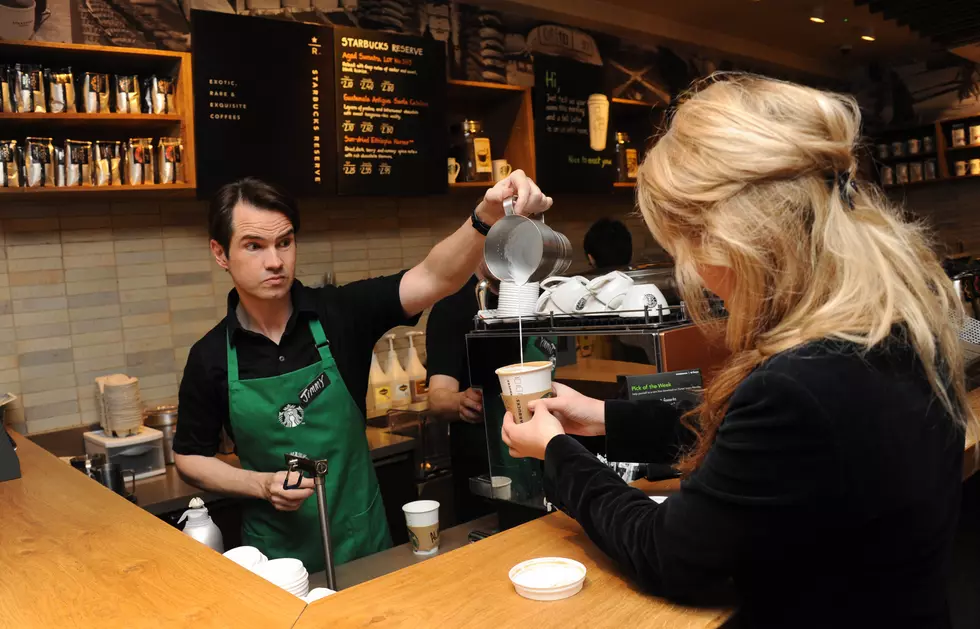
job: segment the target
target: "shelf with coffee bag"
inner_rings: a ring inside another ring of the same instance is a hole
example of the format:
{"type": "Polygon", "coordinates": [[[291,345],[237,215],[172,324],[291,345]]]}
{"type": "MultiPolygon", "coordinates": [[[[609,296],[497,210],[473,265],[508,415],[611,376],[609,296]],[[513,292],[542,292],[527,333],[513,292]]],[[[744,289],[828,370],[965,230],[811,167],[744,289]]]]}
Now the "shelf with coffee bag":
{"type": "Polygon", "coordinates": [[[531,88],[502,84],[460,80],[448,80],[447,119],[450,136],[450,147],[447,166],[450,188],[487,188],[514,170],[521,169],[532,178],[536,178],[534,128],[531,88]]]}
{"type": "Polygon", "coordinates": [[[163,190],[185,194],[196,185],[193,131],[190,54],[155,50],[52,43],[0,41],[0,194],[128,194],[163,190]]]}

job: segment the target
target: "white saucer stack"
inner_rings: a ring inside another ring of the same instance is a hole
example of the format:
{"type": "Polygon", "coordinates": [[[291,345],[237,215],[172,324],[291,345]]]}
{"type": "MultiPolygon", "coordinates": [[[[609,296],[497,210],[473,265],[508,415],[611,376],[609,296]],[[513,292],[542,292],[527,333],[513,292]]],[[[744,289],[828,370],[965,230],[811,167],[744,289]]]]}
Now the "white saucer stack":
{"type": "Polygon", "coordinates": [[[100,422],[106,436],[123,437],[139,433],[143,419],[143,407],[140,394],[139,380],[122,374],[113,374],[108,376],[100,376],[95,379],[96,399],[100,415],[100,422]]]}

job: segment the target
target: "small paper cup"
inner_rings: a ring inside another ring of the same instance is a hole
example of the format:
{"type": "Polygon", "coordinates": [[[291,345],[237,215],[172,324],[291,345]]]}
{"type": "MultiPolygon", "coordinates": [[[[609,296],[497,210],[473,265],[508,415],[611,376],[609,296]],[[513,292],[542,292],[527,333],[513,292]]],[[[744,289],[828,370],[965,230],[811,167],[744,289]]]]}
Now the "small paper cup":
{"type": "Polygon", "coordinates": [[[420,500],[405,504],[402,508],[405,514],[408,531],[414,554],[425,556],[438,552],[440,536],[439,527],[439,512],[440,502],[431,500],[420,500]]]}

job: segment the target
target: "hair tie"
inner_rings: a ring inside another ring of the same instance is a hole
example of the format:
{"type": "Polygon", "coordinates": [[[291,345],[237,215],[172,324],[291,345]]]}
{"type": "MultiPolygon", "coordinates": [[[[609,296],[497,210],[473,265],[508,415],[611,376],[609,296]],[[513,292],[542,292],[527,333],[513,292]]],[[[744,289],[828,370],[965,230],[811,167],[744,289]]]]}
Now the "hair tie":
{"type": "Polygon", "coordinates": [[[857,185],[851,175],[850,171],[835,172],[833,176],[828,178],[828,185],[832,189],[836,186],[839,195],[842,203],[849,209],[853,210],[855,206],[854,202],[853,195],[857,190],[857,185]]]}

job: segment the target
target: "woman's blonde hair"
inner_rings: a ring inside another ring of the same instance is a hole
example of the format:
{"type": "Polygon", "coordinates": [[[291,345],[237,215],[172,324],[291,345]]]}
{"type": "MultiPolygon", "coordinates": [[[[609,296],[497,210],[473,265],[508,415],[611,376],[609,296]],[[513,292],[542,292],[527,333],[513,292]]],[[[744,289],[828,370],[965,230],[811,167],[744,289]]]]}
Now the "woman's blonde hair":
{"type": "Polygon", "coordinates": [[[731,74],[712,77],[703,88],[685,95],[662,139],[646,154],[638,176],[638,202],[642,215],[657,241],[673,256],[680,290],[696,323],[712,324],[701,273],[706,266],[730,267],[736,280],[728,300],[725,338],[732,355],[708,386],[696,417],[697,444],[682,458],[679,469],[688,473],[699,466],[711,446],[735,388],[753,370],[773,355],[818,339],[839,339],[869,349],[890,336],[894,324],[903,324],[934,391],[951,416],[964,429],[975,422],[966,402],[963,361],[957,336],[963,309],[921,225],[906,221],[873,185],[856,181],[856,152],[860,131],[860,112],[854,98],[756,76],[731,74]]]}

